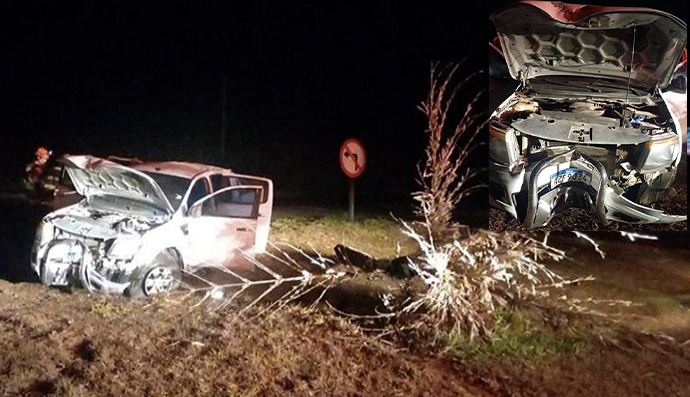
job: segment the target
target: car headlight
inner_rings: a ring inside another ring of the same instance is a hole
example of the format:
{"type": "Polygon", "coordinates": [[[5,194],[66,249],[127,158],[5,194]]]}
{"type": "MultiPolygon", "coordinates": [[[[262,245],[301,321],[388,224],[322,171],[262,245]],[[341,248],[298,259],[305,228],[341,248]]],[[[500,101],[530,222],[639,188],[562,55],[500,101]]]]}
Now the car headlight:
{"type": "Polygon", "coordinates": [[[36,229],[32,246],[31,257],[31,262],[36,265],[38,264],[38,257],[40,249],[53,239],[52,225],[44,219],[45,220],[41,220],[36,229]]]}
{"type": "Polygon", "coordinates": [[[673,164],[679,152],[680,148],[678,136],[672,132],[655,136],[648,143],[648,147],[649,153],[641,169],[641,172],[651,172],[663,169],[673,164]]]}
{"type": "Polygon", "coordinates": [[[30,261],[33,266],[38,266],[38,253],[41,243],[43,236],[43,229],[45,226],[45,222],[41,221],[38,226],[35,234],[30,255],[30,261]]]}
{"type": "Polygon", "coordinates": [[[139,249],[141,245],[141,240],[139,237],[129,236],[123,236],[116,239],[111,246],[107,253],[108,257],[119,258],[130,258],[134,256],[139,249]]]}
{"type": "Polygon", "coordinates": [[[53,239],[53,234],[50,230],[53,228],[52,224],[45,220],[41,220],[36,228],[36,232],[34,237],[34,241],[38,243],[39,245],[43,245],[53,239]]]}
{"type": "Polygon", "coordinates": [[[517,161],[520,154],[516,136],[512,129],[504,130],[490,124],[489,129],[489,155],[494,160],[505,165],[514,165],[517,161]]]}

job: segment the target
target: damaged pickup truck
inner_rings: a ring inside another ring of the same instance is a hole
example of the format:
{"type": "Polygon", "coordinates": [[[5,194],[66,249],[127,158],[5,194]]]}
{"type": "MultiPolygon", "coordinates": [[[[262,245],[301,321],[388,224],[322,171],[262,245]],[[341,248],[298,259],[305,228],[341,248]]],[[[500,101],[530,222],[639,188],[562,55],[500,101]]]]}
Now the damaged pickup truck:
{"type": "Polygon", "coordinates": [[[223,266],[235,269],[253,270],[252,256],[265,250],[268,238],[273,200],[272,180],[237,174],[229,170],[207,165],[179,162],[154,162],[137,164],[129,167],[91,156],[65,156],[66,168],[77,192],[85,198],[78,203],[58,210],[46,215],[37,227],[30,263],[44,285],[51,286],[65,286],[80,285],[92,292],[123,294],[130,296],[146,296],[169,291],[180,285],[183,271],[192,272],[203,266],[223,266]]]}
{"type": "Polygon", "coordinates": [[[680,125],[661,95],[661,88],[686,90],[671,83],[675,67],[686,44],[687,24],[674,16],[657,10],[638,8],[612,8],[566,4],[557,2],[523,1],[498,10],[491,15],[512,77],[520,81],[518,88],[491,116],[489,129],[490,171],[490,205],[509,213],[528,229],[546,226],[557,209],[569,206],[581,207],[592,211],[602,225],[617,221],[632,223],[661,223],[683,221],[687,217],[669,215],[648,205],[665,197],[675,177],[682,150],[680,125]]]}

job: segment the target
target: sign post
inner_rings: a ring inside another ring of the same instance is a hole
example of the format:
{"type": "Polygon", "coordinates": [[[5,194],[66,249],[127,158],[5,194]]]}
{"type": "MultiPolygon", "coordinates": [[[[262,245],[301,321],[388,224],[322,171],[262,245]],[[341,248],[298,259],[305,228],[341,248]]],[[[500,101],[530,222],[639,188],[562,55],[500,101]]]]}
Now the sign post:
{"type": "Polygon", "coordinates": [[[343,143],[340,149],[339,159],[341,168],[349,180],[349,218],[352,223],[354,221],[355,201],[355,179],[362,175],[366,165],[366,154],[363,146],[361,142],[354,138],[350,138],[343,143]]]}

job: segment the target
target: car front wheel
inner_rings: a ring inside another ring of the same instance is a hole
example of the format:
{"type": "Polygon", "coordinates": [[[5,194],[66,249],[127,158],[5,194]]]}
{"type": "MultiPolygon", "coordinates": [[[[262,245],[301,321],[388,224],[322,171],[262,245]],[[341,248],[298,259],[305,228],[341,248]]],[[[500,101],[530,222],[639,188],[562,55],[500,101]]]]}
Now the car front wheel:
{"type": "Polygon", "coordinates": [[[132,297],[149,296],[169,292],[177,288],[180,284],[182,275],[178,261],[175,256],[165,250],[153,260],[151,264],[136,271],[131,283],[125,294],[132,297]]]}

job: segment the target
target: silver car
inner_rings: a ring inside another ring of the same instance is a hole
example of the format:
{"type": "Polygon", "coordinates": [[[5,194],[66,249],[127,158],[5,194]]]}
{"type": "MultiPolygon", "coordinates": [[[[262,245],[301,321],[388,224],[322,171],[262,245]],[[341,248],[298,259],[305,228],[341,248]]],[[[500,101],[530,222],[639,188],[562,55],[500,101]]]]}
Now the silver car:
{"type": "Polygon", "coordinates": [[[682,222],[687,216],[668,215],[649,205],[665,197],[674,179],[682,151],[681,132],[677,118],[669,109],[660,90],[675,87],[671,82],[675,67],[686,44],[687,25],[675,16],[651,9],[585,6],[553,2],[525,1],[509,5],[493,13],[491,18],[495,25],[511,76],[520,82],[517,90],[492,113],[489,130],[490,170],[490,205],[510,213],[527,229],[546,226],[558,208],[574,206],[590,209],[602,225],[617,221],[633,223],[682,222]]]}
{"type": "Polygon", "coordinates": [[[44,284],[50,286],[81,285],[90,291],[141,296],[170,291],[180,284],[183,271],[192,272],[204,266],[222,266],[235,269],[253,270],[252,256],[265,250],[268,238],[273,201],[273,185],[270,179],[238,174],[218,167],[184,162],[156,162],[136,164],[131,167],[91,156],[66,156],[64,160],[75,189],[84,199],[76,204],[62,208],[45,216],[38,226],[31,256],[31,265],[44,284]]]}

